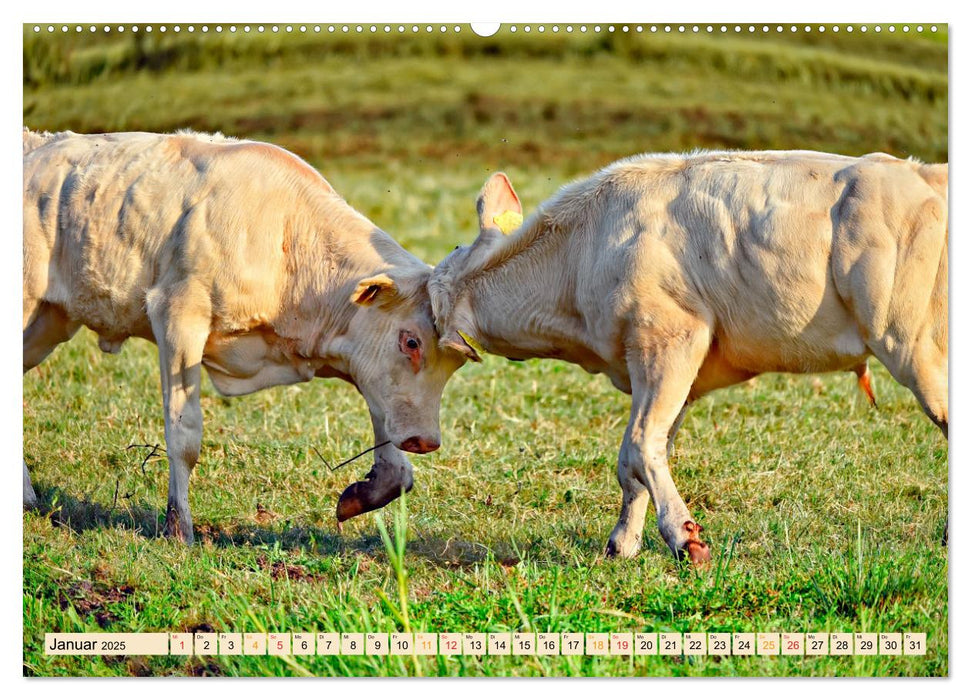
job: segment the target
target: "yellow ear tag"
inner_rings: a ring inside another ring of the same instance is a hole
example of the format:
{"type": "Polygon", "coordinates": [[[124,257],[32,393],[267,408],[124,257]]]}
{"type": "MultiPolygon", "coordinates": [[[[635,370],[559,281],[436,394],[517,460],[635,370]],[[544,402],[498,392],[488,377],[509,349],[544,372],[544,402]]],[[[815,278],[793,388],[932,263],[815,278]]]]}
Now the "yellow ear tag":
{"type": "Polygon", "coordinates": [[[521,226],[524,219],[521,213],[508,210],[501,214],[494,216],[493,220],[503,234],[507,235],[521,226]]]}
{"type": "Polygon", "coordinates": [[[459,330],[458,333],[461,338],[474,350],[481,355],[486,353],[483,347],[474,339],[470,336],[463,332],[464,331],[459,330]]]}

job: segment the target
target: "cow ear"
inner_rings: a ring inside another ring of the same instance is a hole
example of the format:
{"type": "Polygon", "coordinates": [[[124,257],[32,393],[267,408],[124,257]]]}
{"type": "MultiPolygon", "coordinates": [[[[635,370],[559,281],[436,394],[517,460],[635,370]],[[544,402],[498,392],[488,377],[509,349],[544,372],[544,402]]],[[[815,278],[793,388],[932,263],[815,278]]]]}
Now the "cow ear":
{"type": "Polygon", "coordinates": [[[369,306],[376,302],[384,302],[393,299],[397,294],[398,290],[395,282],[387,274],[380,274],[360,281],[350,298],[350,302],[363,306],[369,306]]]}
{"type": "Polygon", "coordinates": [[[518,227],[522,220],[522,207],[519,199],[508,177],[503,172],[497,172],[488,179],[478,197],[476,206],[479,219],[480,233],[490,229],[498,229],[505,234],[518,227]]]}
{"type": "Polygon", "coordinates": [[[441,346],[449,348],[458,352],[464,355],[470,360],[474,362],[482,362],[481,357],[477,350],[484,352],[480,345],[477,349],[478,344],[469,336],[459,331],[453,331],[442,338],[440,342],[441,346]]]}

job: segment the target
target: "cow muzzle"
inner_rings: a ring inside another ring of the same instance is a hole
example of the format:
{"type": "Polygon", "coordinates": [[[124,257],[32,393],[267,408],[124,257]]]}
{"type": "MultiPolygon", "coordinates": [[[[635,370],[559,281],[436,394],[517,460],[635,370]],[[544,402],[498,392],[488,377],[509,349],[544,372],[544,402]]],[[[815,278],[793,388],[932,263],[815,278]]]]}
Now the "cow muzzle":
{"type": "Polygon", "coordinates": [[[424,454],[433,452],[440,447],[440,441],[436,438],[415,435],[404,440],[396,447],[404,451],[417,454],[424,454]]]}

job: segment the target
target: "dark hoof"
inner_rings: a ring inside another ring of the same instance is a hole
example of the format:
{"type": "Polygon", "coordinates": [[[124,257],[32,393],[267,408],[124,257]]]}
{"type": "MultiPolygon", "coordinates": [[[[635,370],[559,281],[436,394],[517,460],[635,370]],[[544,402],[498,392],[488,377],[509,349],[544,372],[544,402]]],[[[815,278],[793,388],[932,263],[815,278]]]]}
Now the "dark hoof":
{"type": "Polygon", "coordinates": [[[616,544],[612,541],[608,541],[604,551],[604,556],[607,558],[616,558],[619,554],[616,544]]]}
{"type": "Polygon", "coordinates": [[[686,544],[685,549],[691,561],[695,566],[704,567],[710,563],[711,557],[709,548],[707,543],[690,541],[686,544]]]}
{"type": "Polygon", "coordinates": [[[363,493],[367,487],[367,482],[363,481],[352,483],[352,484],[345,489],[341,495],[337,504],[336,515],[338,523],[340,523],[374,509],[379,506],[367,506],[362,498],[363,493]]]}
{"type": "Polygon", "coordinates": [[[688,540],[683,546],[682,550],[696,567],[703,568],[710,564],[711,556],[709,546],[700,540],[699,534],[704,530],[699,524],[690,521],[686,521],[683,526],[688,533],[688,540]]]}
{"type": "Polygon", "coordinates": [[[388,462],[377,460],[362,481],[354,482],[345,489],[338,500],[336,515],[338,524],[349,519],[381,508],[398,498],[404,492],[410,491],[413,486],[413,480],[410,473],[388,462]]]}
{"type": "Polygon", "coordinates": [[[190,527],[188,532],[184,531],[180,517],[174,508],[169,508],[166,513],[165,532],[166,537],[174,539],[188,545],[193,544],[193,534],[190,527]]]}
{"type": "Polygon", "coordinates": [[[344,490],[339,499],[336,510],[338,524],[349,519],[381,508],[398,498],[402,492],[410,490],[402,488],[381,490],[377,489],[373,481],[367,480],[353,483],[344,490]]]}
{"type": "Polygon", "coordinates": [[[355,517],[372,509],[367,507],[361,497],[361,493],[368,482],[355,482],[346,488],[341,495],[338,501],[336,511],[336,517],[339,524],[351,518],[355,517]]]}

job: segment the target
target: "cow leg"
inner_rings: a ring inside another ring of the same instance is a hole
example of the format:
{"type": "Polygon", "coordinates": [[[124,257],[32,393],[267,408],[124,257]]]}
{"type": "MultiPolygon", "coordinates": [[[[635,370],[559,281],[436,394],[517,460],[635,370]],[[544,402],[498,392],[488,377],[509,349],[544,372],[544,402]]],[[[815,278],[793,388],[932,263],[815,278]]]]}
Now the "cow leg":
{"type": "MultiPolygon", "coordinates": [[[[617,556],[628,558],[635,556],[640,551],[647,507],[650,497],[647,489],[642,481],[634,472],[629,458],[631,429],[628,425],[618,460],[617,476],[623,492],[620,518],[611,535],[605,551],[607,556],[617,556]]],[[[688,409],[688,402],[685,402],[668,432],[665,454],[670,459],[676,436],[688,409]]]]}
{"type": "Polygon", "coordinates": [[[689,391],[707,350],[710,336],[708,327],[697,319],[686,315],[668,316],[665,320],[678,326],[643,329],[638,351],[629,351],[632,398],[631,418],[626,430],[618,462],[618,477],[623,493],[621,514],[605,549],[608,555],[633,556],[639,549],[644,523],[648,496],[654,502],[659,530],[672,552],[680,558],[685,551],[697,565],[710,559],[708,547],[698,538],[702,528],[695,523],[672,479],[667,459],[668,449],[684,412],[689,391]]]}
{"type": "Polygon", "coordinates": [[[948,435],[948,361],[946,343],[943,348],[931,339],[928,333],[911,344],[897,340],[871,343],[870,347],[874,355],[883,363],[894,378],[901,384],[909,388],[915,396],[926,414],[941,430],[946,439],[948,435]],[[897,350],[897,348],[911,349],[909,352],[897,350]]]}
{"type": "MultiPolygon", "coordinates": [[[[911,346],[915,349],[909,354],[893,352],[892,348],[907,347],[901,344],[876,343],[870,348],[897,381],[911,389],[926,414],[939,428],[947,441],[948,435],[948,363],[946,340],[942,343],[935,342],[929,333],[926,334],[911,346]]],[[[948,523],[946,517],[942,545],[946,546],[948,539],[948,523]]]]}
{"type": "MultiPolygon", "coordinates": [[[[946,353],[939,352],[935,346],[934,351],[923,354],[924,363],[915,371],[916,377],[914,393],[926,413],[942,432],[946,441],[948,437],[948,361],[946,353]]],[[[947,548],[948,540],[948,526],[949,520],[946,515],[941,545],[947,548]]]]}
{"type": "Polygon", "coordinates": [[[39,501],[33,488],[29,473],[25,461],[23,461],[23,510],[33,509],[37,509],[39,505],[39,501]]]}
{"type": "MultiPolygon", "coordinates": [[[[631,558],[640,551],[647,508],[650,497],[644,481],[635,470],[631,462],[631,426],[628,425],[618,459],[617,477],[623,493],[620,518],[608,541],[605,551],[606,556],[631,558]]],[[[688,409],[688,402],[686,401],[668,431],[665,452],[665,457],[670,458],[676,436],[688,409]]]]}
{"type": "MultiPolygon", "coordinates": [[[[648,503],[651,498],[643,468],[643,461],[633,462],[638,459],[631,444],[632,436],[633,414],[626,430],[618,459],[617,478],[622,490],[622,506],[618,522],[611,534],[605,550],[606,557],[617,556],[630,559],[640,551],[648,503]]],[[[671,452],[676,434],[686,412],[687,404],[684,404],[668,431],[664,449],[665,463],[671,452]]],[[[681,500],[672,481],[670,487],[676,498],[681,500]]],[[[661,520],[659,512],[659,525],[661,520]]]]}
{"type": "MultiPolygon", "coordinates": [[[[397,498],[404,492],[410,491],[413,485],[413,467],[406,455],[391,444],[386,444],[375,451],[373,465],[363,481],[354,482],[344,490],[339,499],[336,512],[338,523],[361,514],[381,508],[397,498]]],[[[374,432],[375,445],[389,441],[385,430],[383,417],[376,416],[372,411],[371,415],[374,432]]]]}
{"type": "Polygon", "coordinates": [[[80,324],[70,319],[60,308],[45,302],[41,302],[25,320],[23,332],[23,372],[25,373],[43,362],[58,345],[72,338],[79,328],[80,324]]]}
{"type": "Polygon", "coordinates": [[[605,550],[605,556],[629,558],[633,557],[640,551],[642,540],[647,508],[650,496],[643,480],[638,475],[630,460],[631,424],[626,429],[618,459],[617,478],[622,490],[622,504],[619,519],[608,540],[605,550]]]}
{"type": "MultiPolygon", "coordinates": [[[[931,343],[928,339],[914,356],[913,367],[909,370],[913,378],[910,387],[927,415],[941,430],[946,441],[948,436],[948,360],[946,351],[942,351],[936,344],[931,343]]],[[[946,516],[941,544],[946,547],[948,542],[948,519],[946,516]]]]}
{"type": "Polygon", "coordinates": [[[167,536],[176,538],[188,544],[193,543],[193,530],[188,498],[188,489],[191,472],[198,458],[202,435],[202,415],[200,403],[201,367],[204,346],[210,330],[210,316],[207,296],[182,289],[161,294],[154,291],[149,294],[149,315],[159,352],[165,423],[165,439],[170,472],[165,531],[167,536]],[[165,297],[157,302],[156,297],[165,297]]]}
{"type": "Polygon", "coordinates": [[[696,376],[687,400],[682,408],[669,432],[666,452],[669,460],[673,451],[676,438],[691,403],[715,389],[726,387],[751,379],[756,373],[736,368],[729,364],[721,354],[717,347],[717,343],[713,342],[709,348],[703,363],[696,376]]]}
{"type": "Polygon", "coordinates": [[[690,402],[691,401],[686,401],[669,431],[666,448],[666,454],[668,459],[670,459],[674,447],[674,443],[678,432],[685,418],[690,402]]]}
{"type": "Polygon", "coordinates": [[[927,415],[940,428],[946,440],[948,436],[948,361],[947,354],[927,339],[913,356],[908,371],[911,376],[909,386],[927,415]]]}
{"type": "MultiPolygon", "coordinates": [[[[29,304],[25,302],[23,338],[23,372],[25,373],[41,363],[59,344],[67,341],[76,333],[81,325],[69,319],[59,308],[44,302],[29,304]]],[[[37,508],[38,500],[32,485],[26,463],[23,461],[23,508],[37,508]]]]}

